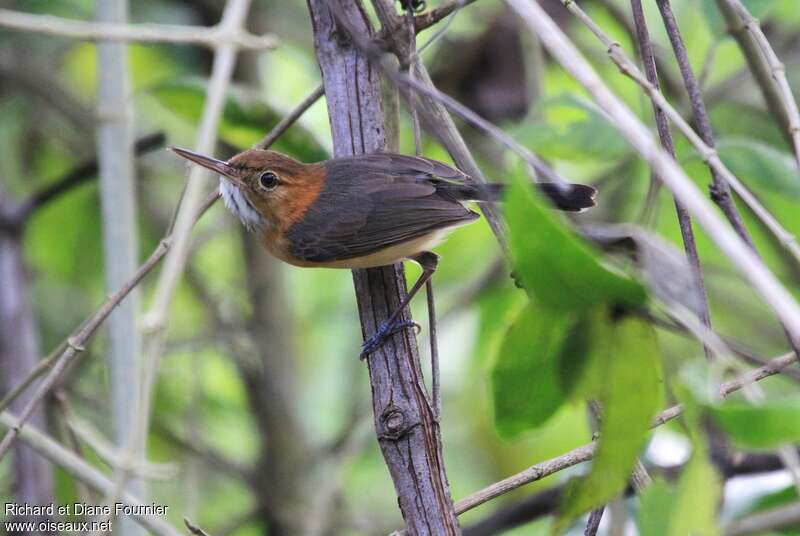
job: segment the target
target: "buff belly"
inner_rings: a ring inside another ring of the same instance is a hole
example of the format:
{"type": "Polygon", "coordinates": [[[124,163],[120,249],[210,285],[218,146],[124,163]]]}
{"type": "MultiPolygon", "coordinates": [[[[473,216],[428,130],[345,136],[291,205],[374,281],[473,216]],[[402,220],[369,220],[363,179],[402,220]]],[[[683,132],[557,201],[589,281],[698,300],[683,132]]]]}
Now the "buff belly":
{"type": "Polygon", "coordinates": [[[342,268],[346,269],[369,268],[389,265],[409,259],[424,251],[428,251],[443,241],[456,226],[437,230],[414,239],[391,246],[365,256],[325,262],[310,262],[288,257],[273,249],[272,252],[275,256],[288,263],[296,266],[309,267],[342,268]]]}

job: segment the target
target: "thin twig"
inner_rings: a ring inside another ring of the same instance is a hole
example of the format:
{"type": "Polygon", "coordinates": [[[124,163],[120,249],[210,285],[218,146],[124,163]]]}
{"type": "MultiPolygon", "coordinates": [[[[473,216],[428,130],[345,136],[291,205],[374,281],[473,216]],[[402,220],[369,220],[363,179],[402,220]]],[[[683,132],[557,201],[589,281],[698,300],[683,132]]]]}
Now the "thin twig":
{"type": "Polygon", "coordinates": [[[800,247],[795,236],[784,228],[777,220],[725,165],[714,148],[707,145],[682,116],[650,82],[646,79],[636,66],[624,53],[619,44],[613,40],[581,9],[574,0],[561,0],[565,5],[605,46],[609,57],[619,68],[622,73],[636,82],[656,105],[661,108],[696,149],[704,162],[713,169],[731,186],[758,218],[775,237],[781,245],[788,250],[796,261],[800,263],[800,247]]]}
{"type": "MultiPolygon", "coordinates": [[[[699,134],[703,140],[708,146],[713,148],[715,144],[714,136],[699,84],[696,79],[689,60],[687,51],[669,0],[657,0],[657,4],[669,38],[684,81],[699,134]]],[[[732,197],[729,185],[712,166],[711,170],[712,182],[710,188],[711,196],[714,201],[721,209],[739,236],[757,253],[757,249],[753,240],[745,225],[732,197]]],[[[707,315],[707,300],[705,300],[706,310],[706,317],[702,318],[706,326],[710,327],[710,321],[707,315]]],[[[799,350],[790,336],[789,343],[793,350],[799,350]]],[[[706,346],[706,354],[710,355],[706,346]]]]}
{"type": "Polygon", "coordinates": [[[511,476],[490,485],[456,502],[455,506],[457,514],[461,514],[495,498],[505,494],[524,485],[541,479],[565,469],[592,459],[597,445],[593,442],[577,448],[555,458],[541,462],[511,476]]]}
{"type": "Polygon", "coordinates": [[[590,513],[587,523],[587,525],[584,531],[584,536],[596,536],[605,510],[605,505],[604,505],[597,508],[590,513]]]}
{"type": "MultiPolygon", "coordinates": [[[[732,20],[725,12],[732,9],[739,17],[743,28],[751,37],[761,55],[749,54],[744,46],[742,48],[752,69],[753,63],[764,61],[767,67],[761,68],[769,72],[770,77],[756,77],[760,85],[767,84],[773,85],[774,89],[765,92],[765,98],[769,94],[776,94],[783,112],[775,115],[788,134],[798,166],[800,166],[800,112],[787,78],[785,65],[781,62],[762,30],[757,19],[752,16],[740,0],[718,0],[717,3],[727,20],[732,20]]],[[[738,28],[734,27],[730,29],[735,32],[738,28]]],[[[754,74],[758,73],[754,68],[754,74]]]]}
{"type": "Polygon", "coordinates": [[[315,103],[317,102],[324,93],[324,85],[320,84],[302,101],[291,111],[260,141],[253,147],[260,149],[267,149],[315,103]]]}
{"type": "MultiPolygon", "coordinates": [[[[700,319],[706,327],[711,327],[707,295],[690,215],[679,202],[675,199],[675,207],[686,254],[694,281],[698,300],[698,306],[700,319]]],[[[631,0],[631,5],[636,33],[643,65],[648,80],[655,88],[659,89],[657,69],[641,0],[631,0]]],[[[666,116],[662,109],[653,103],[655,118],[658,132],[662,147],[675,159],[675,153],[674,143],[666,116]]],[[[712,358],[712,354],[708,347],[704,345],[704,351],[707,358],[712,358]]]]}
{"type": "MultiPolygon", "coordinates": [[[[174,221],[174,246],[167,256],[157,282],[152,305],[145,315],[145,329],[148,333],[143,354],[142,388],[134,426],[127,450],[131,454],[145,450],[150,419],[156,375],[164,347],[169,311],[174,293],[188,259],[191,234],[194,224],[194,214],[208,188],[211,173],[199,166],[191,166],[174,221]]],[[[238,51],[237,45],[231,41],[215,45],[212,70],[195,146],[196,151],[207,154],[214,150],[217,139],[217,129],[223,110],[226,96],[235,65],[238,51]]],[[[234,34],[241,32],[246,20],[251,0],[230,0],[226,3],[219,26],[224,33],[234,34]]],[[[122,488],[128,475],[124,470],[115,475],[118,489],[122,488]]]]}
{"type": "Polygon", "coordinates": [[[800,502],[795,502],[753,513],[741,519],[733,521],[726,527],[724,532],[725,536],[741,536],[753,534],[763,534],[777,532],[781,529],[785,528],[796,527],[800,520],[800,502]]]}
{"type": "Polygon", "coordinates": [[[184,524],[191,534],[198,536],[210,536],[205,531],[198,526],[192,523],[189,519],[184,517],[184,524]]]}
{"type": "Polygon", "coordinates": [[[65,349],[66,343],[62,342],[46,357],[40,360],[35,369],[31,371],[25,379],[7,393],[0,402],[0,413],[8,408],[13,401],[17,398],[37,379],[48,370],[49,370],[65,349]]]}
{"type": "MultiPolygon", "coordinates": [[[[93,158],[77,166],[57,180],[31,195],[27,200],[23,202],[20,211],[21,220],[27,220],[33,212],[55,199],[64,193],[96,176],[98,168],[97,158],[93,158]]],[[[163,132],[156,132],[141,137],[135,142],[134,151],[136,155],[143,155],[164,145],[166,137],[163,132]]]]}
{"type": "MultiPolygon", "coordinates": [[[[80,458],[85,461],[85,456],[84,451],[76,434],[66,421],[67,416],[71,411],[64,392],[60,390],[55,393],[55,398],[64,435],[66,435],[69,448],[80,458]]],[[[78,494],[83,501],[89,501],[93,504],[97,502],[98,498],[93,490],[91,489],[82,482],[79,481],[75,483],[78,494]]]]}
{"type": "MultiPolygon", "coordinates": [[[[101,493],[109,493],[114,485],[102,472],[87,463],[74,453],[65,448],[59,443],[32,426],[23,426],[21,419],[4,410],[0,415],[0,425],[19,432],[21,440],[41,455],[93,489],[101,493]]],[[[181,536],[181,532],[165,521],[159,516],[137,514],[130,516],[145,529],[159,536],[181,536]]],[[[126,492],[120,498],[122,503],[131,506],[139,506],[149,504],[126,492]]]]}
{"type": "MultiPolygon", "coordinates": [[[[162,240],[148,259],[139,269],[136,274],[127,285],[112,295],[108,299],[98,311],[92,315],[64,341],[58,345],[52,354],[42,360],[42,363],[46,363],[53,359],[53,355],[57,355],[59,364],[65,360],[69,361],[84,350],[83,345],[103,322],[110,312],[144,276],[160,262],[172,244],[173,233],[169,233],[162,240]]],[[[48,386],[44,388],[40,385],[29,405],[35,406],[59,377],[66,364],[60,366],[57,372],[49,374],[44,381],[48,386]]],[[[25,381],[26,385],[16,388],[3,399],[1,407],[10,402],[12,393],[16,398],[18,391],[22,391],[50,366],[43,364],[36,368],[43,369],[34,377],[32,373],[25,381]]],[[[219,199],[219,191],[213,191],[201,204],[195,216],[195,222],[219,199]]],[[[296,118],[302,114],[297,114],[298,109],[308,109],[307,101],[303,102],[288,114],[296,118]]],[[[266,138],[276,139],[275,133],[281,128],[282,120],[266,138]]],[[[20,415],[21,427],[27,420],[28,406],[20,415]]],[[[7,448],[2,445],[8,437],[4,437],[0,445],[0,459],[4,455],[7,448]]],[[[12,434],[16,435],[17,432],[9,431],[6,435],[12,434]]]]}
{"type": "MultiPolygon", "coordinates": [[[[668,0],[656,0],[667,33],[671,43],[687,91],[698,132],[701,138],[708,147],[714,148],[715,141],[708,114],[705,106],[700,87],[689,62],[688,54],[672,9],[668,0]]],[[[712,198],[721,209],[742,239],[755,249],[754,243],[736,207],[730,192],[730,186],[722,178],[716,169],[712,167],[710,171],[712,176],[712,184],[710,188],[712,198]]]]}
{"type": "MultiPolygon", "coordinates": [[[[741,239],[719,216],[694,183],[671,157],[659,148],[651,133],[639,119],[617,96],[612,93],[590,65],[559,28],[538,4],[525,2],[521,0],[506,0],[558,61],[590,94],[611,119],[613,124],[659,176],[665,185],[707,231],[709,236],[733,263],[761,296],[773,309],[794,340],[800,341],[800,308],[794,298],[775,276],[741,239]]],[[[645,79],[641,79],[652,95],[660,95],[645,79]]],[[[662,97],[658,103],[666,110],[669,105],[662,97]]]]}
{"type": "MultiPolygon", "coordinates": [[[[429,339],[431,366],[431,394],[433,408],[436,420],[441,418],[441,387],[440,368],[437,335],[437,323],[433,284],[432,280],[428,279],[425,286],[429,323],[429,339]]],[[[414,29],[414,16],[411,9],[406,9],[406,24],[405,29],[408,35],[409,45],[406,58],[401,58],[401,64],[410,79],[414,78],[412,66],[417,62],[416,43],[416,33],[414,29]]],[[[408,101],[410,110],[412,127],[416,156],[423,156],[422,136],[416,99],[416,95],[409,95],[408,101]]]]}
{"type": "Polygon", "coordinates": [[[439,354],[438,349],[436,312],[432,281],[428,280],[426,283],[426,290],[427,304],[429,319],[429,341],[431,358],[432,392],[432,396],[433,408],[437,419],[441,418],[442,401],[441,386],[441,376],[439,354]]]}
{"type": "Polygon", "coordinates": [[[202,45],[213,49],[222,45],[231,45],[241,49],[260,50],[274,49],[277,45],[277,38],[270,34],[257,36],[243,30],[232,30],[221,24],[213,27],[197,27],[178,25],[150,24],[128,24],[102,23],[67,19],[50,15],[29,14],[0,8],[0,26],[18,30],[86,40],[125,41],[152,43],[174,43],[202,45]]]}
{"type": "Polygon", "coordinates": [[[451,0],[435,9],[414,17],[414,22],[417,33],[434,25],[457,10],[461,9],[475,2],[477,0],[451,0]]]}
{"type": "MultiPolygon", "coordinates": [[[[594,456],[596,444],[592,442],[555,458],[541,462],[472,494],[456,503],[456,512],[460,514],[528,483],[539,480],[567,468],[589,460],[594,456]]],[[[797,361],[796,355],[791,353],[770,360],[767,365],[750,371],[733,380],[723,383],[719,389],[720,396],[725,397],[753,383],[770,376],[777,374],[784,368],[797,361]]],[[[651,426],[656,427],[676,418],[682,414],[684,410],[683,406],[679,404],[664,410],[654,419],[651,426]]]]}
{"type": "MultiPolygon", "coordinates": [[[[49,372],[38,386],[32,397],[20,413],[17,423],[9,429],[0,442],[0,460],[4,456],[33,411],[50,390],[68,364],[85,350],[84,345],[117,306],[162,259],[173,243],[171,234],[163,238],[151,255],[139,268],[132,278],[119,290],[110,296],[102,306],[94,313],[72,334],[61,344],[66,346],[49,372]]],[[[214,192],[201,206],[194,218],[199,219],[205,212],[218,198],[218,193],[214,192]]]]}

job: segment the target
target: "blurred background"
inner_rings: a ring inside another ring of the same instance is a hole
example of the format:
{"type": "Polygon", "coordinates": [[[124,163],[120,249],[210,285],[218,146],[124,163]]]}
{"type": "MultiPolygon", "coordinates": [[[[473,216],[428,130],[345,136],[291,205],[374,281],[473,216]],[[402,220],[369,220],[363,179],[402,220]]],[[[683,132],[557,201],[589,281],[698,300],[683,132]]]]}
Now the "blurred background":
{"type": "MultiPolygon", "coordinates": [[[[157,378],[147,457],[159,470],[146,482],[147,498],[170,507],[168,520],[180,527],[184,515],[215,535],[302,534],[314,518],[326,520],[319,534],[386,534],[402,525],[394,490],[373,434],[368,375],[358,355],[361,338],[350,271],[291,268],[270,258],[219,202],[206,214],[194,232],[190,260],[172,305],[164,351],[157,378]]],[[[500,1],[480,0],[417,38],[421,48],[446,24],[446,30],[420,52],[438,86],[548,160],[564,177],[598,187],[598,208],[575,218],[579,222],[640,222],[682,249],[672,198],[663,190],[648,208],[649,170],[577,86],[520,27],[500,1]]],[[[444,403],[442,425],[445,461],[453,496],[457,499],[521,469],[586,443],[592,437],[584,405],[565,405],[546,425],[511,441],[499,438],[494,426],[489,373],[509,318],[526,300],[515,286],[484,220],[457,231],[436,251],[443,257],[435,277],[444,403]]],[[[0,29],[0,202],[7,210],[96,156],[97,53],[94,43],[0,29]]],[[[713,0],[677,0],[673,2],[693,66],[701,81],[723,159],[792,233],[800,233],[800,181],[787,142],[766,109],[735,41],[729,37],[713,0]]],[[[103,223],[97,181],[91,178],[33,211],[22,231],[2,227],[5,260],[18,246],[28,287],[24,293],[8,279],[0,280],[0,293],[25,299],[36,345],[26,351],[36,359],[49,353],[102,302],[107,293],[102,243],[103,223]]],[[[139,261],[145,260],[168,228],[184,185],[185,163],[162,148],[168,145],[193,147],[213,54],[197,46],[132,44],[128,47],[136,137],[161,133],[166,137],[136,158],[135,189],[139,261]]],[[[241,52],[220,125],[216,156],[223,159],[253,144],[320,83],[306,3],[254,0],[246,26],[254,33],[274,32],[281,40],[275,51],[241,52]]],[[[114,438],[107,334],[104,329],[57,385],[38,424],[94,464],[109,469],[95,447],[114,438]]],[[[697,236],[716,329],[740,342],[756,356],[771,357],[787,350],[781,326],[699,228],[697,236]]],[[[800,89],[800,11],[795,0],[747,1],[783,62],[796,95],[800,89]]],[[[594,38],[555,0],[541,2],[588,56],[604,79],[648,125],[654,123],[651,104],[610,62],[594,38]]],[[[728,519],[794,497],[788,476],[782,471],[728,479],[722,517],[728,519]]],[[[215,0],[138,0],[130,5],[130,21],[213,26],[219,20],[225,3],[215,0]]],[[[326,159],[332,151],[325,102],[320,99],[274,147],[304,161],[326,159]]],[[[644,2],[664,92],[682,112],[690,108],[654,2],[644,2]]],[[[629,3],[617,0],[587,0],[580,5],[635,58],[629,3]]],[[[581,465],[525,487],[460,517],[467,528],[500,509],[520,508],[539,491],[551,488],[586,468],[581,465]]],[[[690,445],[678,425],[659,428],[647,449],[646,463],[664,469],[686,462],[690,445]]],[[[43,461],[29,477],[60,503],[92,500],[92,494],[66,473],[43,461]]],[[[487,177],[504,181],[517,164],[494,143],[462,124],[462,130],[487,177]]],[[[0,7],[90,21],[95,9],[90,0],[2,0],[0,7]]],[[[744,207],[742,213],[768,265],[796,292],[800,274],[744,207]]],[[[658,331],[667,369],[703,358],[700,345],[666,331],[658,331]]],[[[0,393],[8,392],[30,368],[6,342],[0,374],[0,393]]],[[[687,142],[676,135],[677,157],[704,190],[709,180],[706,168],[687,142]]],[[[0,463],[0,499],[11,500],[23,484],[12,460],[0,463]]],[[[552,519],[526,513],[531,522],[507,534],[547,534],[552,519]]],[[[427,364],[427,326],[423,298],[413,303],[414,317],[424,325],[419,344],[427,364]]],[[[413,154],[413,141],[407,113],[401,113],[401,151],[413,154]]],[[[777,377],[763,382],[769,393],[796,390],[793,380],[777,377]]],[[[447,152],[425,136],[424,156],[449,162],[447,152]]],[[[142,312],[150,305],[156,276],[141,284],[142,312]]],[[[410,282],[420,273],[416,266],[407,267],[410,282]]]]}

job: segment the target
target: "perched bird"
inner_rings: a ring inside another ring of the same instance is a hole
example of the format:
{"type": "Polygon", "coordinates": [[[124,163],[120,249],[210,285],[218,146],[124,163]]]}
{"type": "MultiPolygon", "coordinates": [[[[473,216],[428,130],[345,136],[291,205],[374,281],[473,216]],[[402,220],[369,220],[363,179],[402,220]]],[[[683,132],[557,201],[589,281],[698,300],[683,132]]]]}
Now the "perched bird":
{"type": "MultiPolygon", "coordinates": [[[[468,201],[497,202],[505,186],[501,184],[484,184],[443,163],[420,157],[383,153],[337,158],[308,165],[276,151],[253,149],[239,153],[226,162],[174,146],[175,153],[220,175],[220,192],[225,204],[248,229],[258,234],[263,245],[277,258],[295,266],[342,268],[367,268],[387,265],[411,259],[423,267],[423,273],[398,308],[362,346],[362,355],[366,355],[381,345],[387,336],[408,324],[396,322],[402,310],[436,270],[439,257],[430,251],[454,228],[473,222],[480,216],[465,206],[468,201]]],[[[594,205],[595,189],[586,185],[539,183],[538,187],[557,209],[579,211],[594,205]]]]}

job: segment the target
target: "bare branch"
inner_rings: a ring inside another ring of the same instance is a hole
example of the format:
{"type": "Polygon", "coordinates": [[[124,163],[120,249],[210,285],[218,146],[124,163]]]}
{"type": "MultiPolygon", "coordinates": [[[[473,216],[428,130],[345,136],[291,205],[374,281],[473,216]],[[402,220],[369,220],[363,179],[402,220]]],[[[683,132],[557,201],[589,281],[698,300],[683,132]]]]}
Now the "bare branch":
{"type": "MultiPolygon", "coordinates": [[[[84,345],[117,306],[162,259],[173,243],[171,234],[164,237],[151,255],[124,286],[109,297],[99,310],[94,313],[74,332],[62,344],[65,348],[47,375],[37,387],[33,395],[20,414],[17,423],[7,431],[0,443],[0,460],[4,456],[31,414],[55,383],[68,364],[85,350],[84,345]]],[[[200,207],[195,216],[195,220],[202,216],[205,212],[219,197],[215,191],[200,207]]]]}
{"type": "MultiPolygon", "coordinates": [[[[128,52],[126,43],[103,41],[97,42],[97,129],[96,142],[100,191],[105,288],[110,292],[124,284],[136,270],[138,259],[137,205],[135,191],[133,103],[130,97],[130,77],[128,69],[128,52]]],[[[112,421],[113,439],[129,472],[144,462],[144,449],[136,449],[128,458],[122,451],[130,441],[134,432],[135,407],[139,404],[142,337],[138,324],[140,309],[140,292],[134,287],[126,298],[108,318],[109,347],[106,353],[106,363],[110,378],[110,413],[112,421]]],[[[99,0],[96,4],[96,18],[103,23],[126,24],[128,16],[128,0],[99,0]]],[[[141,536],[142,532],[132,525],[130,520],[122,519],[119,528],[123,536],[141,536]]],[[[133,493],[142,493],[145,482],[135,477],[126,488],[133,493]]]]}
{"type": "Polygon", "coordinates": [[[269,147],[291,126],[324,94],[324,86],[320,84],[302,101],[274,127],[272,131],[265,136],[254,148],[265,149],[269,147]]]}
{"type": "Polygon", "coordinates": [[[587,525],[584,531],[584,536],[596,536],[605,510],[605,506],[601,506],[590,513],[588,520],[587,525]]]}
{"type": "Polygon", "coordinates": [[[151,43],[174,43],[202,45],[212,49],[224,45],[229,45],[240,49],[263,50],[272,49],[277,46],[277,38],[270,34],[257,36],[240,29],[232,30],[221,24],[213,27],[197,27],[177,25],[151,24],[128,24],[102,23],[74,20],[48,15],[29,14],[0,8],[0,26],[17,30],[86,40],[129,41],[151,43]]]}
{"type": "MultiPolygon", "coordinates": [[[[128,447],[130,453],[144,451],[147,439],[156,373],[164,346],[169,310],[176,287],[181,277],[188,258],[191,234],[195,219],[194,214],[210,184],[210,172],[199,166],[191,166],[174,221],[174,246],[166,258],[164,267],[160,273],[151,307],[145,315],[144,325],[148,335],[145,343],[141,394],[134,427],[128,447]]],[[[198,152],[207,154],[213,152],[217,138],[217,130],[237,56],[237,44],[229,41],[215,44],[211,78],[209,82],[195,147],[198,152]]],[[[219,27],[223,33],[234,35],[241,32],[250,6],[250,0],[228,0],[219,27]]],[[[128,474],[124,471],[119,471],[115,479],[119,490],[123,486],[128,474]]]]}
{"type": "Polygon", "coordinates": [[[451,0],[436,8],[413,18],[416,32],[420,32],[434,25],[456,11],[462,9],[477,0],[451,0]]]}
{"type": "MultiPolygon", "coordinates": [[[[403,330],[390,337],[385,344],[370,355],[367,362],[372,386],[374,422],[379,444],[395,486],[401,511],[409,530],[416,534],[456,534],[460,532],[454,512],[444,467],[439,427],[425,391],[418,357],[416,339],[410,330],[403,330]]],[[[332,2],[309,0],[315,39],[315,49],[322,73],[334,146],[336,155],[355,155],[384,150],[385,130],[381,101],[380,78],[368,58],[353,43],[369,37],[371,29],[361,2],[350,0],[332,2]]],[[[354,271],[354,280],[363,334],[372,333],[398,306],[404,294],[405,282],[402,264],[392,266],[354,271]]],[[[402,320],[410,320],[410,313],[405,309],[402,320]]]]}
{"type": "MultiPolygon", "coordinates": [[[[789,251],[796,261],[800,263],[800,249],[795,236],[784,228],[777,220],[738,179],[725,165],[714,148],[707,145],[682,116],[666,99],[643,75],[636,66],[624,53],[618,43],[614,41],[580,8],[574,0],[561,0],[565,5],[606,47],[609,57],[619,68],[621,72],[637,83],[648,97],[666,114],[697,150],[703,161],[723,178],[736,192],[759,219],[775,236],[780,244],[789,251]]],[[[736,230],[741,236],[745,236],[740,228],[736,230]]],[[[660,174],[662,181],[666,179],[660,174]]],[[[733,214],[725,214],[732,218],[733,214]]]]}
{"type": "Polygon", "coordinates": [[[191,534],[198,536],[209,536],[205,531],[198,526],[192,523],[188,518],[184,518],[184,523],[187,528],[191,534]]]}
{"type": "MultiPolygon", "coordinates": [[[[545,46],[570,74],[586,88],[600,106],[612,118],[612,123],[660,177],[663,182],[706,230],[711,238],[773,309],[795,341],[800,341],[800,307],[791,295],[751,249],[721,219],[693,182],[673,159],[659,148],[652,135],[633,112],[612,93],[590,65],[538,4],[525,2],[521,0],[506,0],[540,39],[545,46]]],[[[657,104],[666,110],[671,109],[665,99],[644,78],[640,79],[651,95],[660,96],[657,104]]],[[[704,153],[708,160],[719,162],[716,152],[706,147],[711,153],[704,153]]],[[[695,133],[696,141],[705,146],[695,133]]]]}
{"type": "Polygon", "coordinates": [[[800,167],[800,111],[787,79],[785,66],[780,60],[761,29],[758,20],[754,18],[740,0],[717,0],[717,5],[729,25],[730,31],[737,40],[760,87],[770,110],[779,122],[788,136],[797,162],[800,167]],[[738,25],[736,20],[738,15],[738,25]]]}
{"type": "Polygon", "coordinates": [[[727,536],[741,536],[753,534],[759,534],[770,533],[779,529],[793,527],[800,523],[800,501],[754,513],[742,519],[731,522],[725,529],[724,534],[727,536]]]}
{"type": "MultiPolygon", "coordinates": [[[[707,295],[690,215],[682,205],[675,200],[676,211],[686,254],[692,274],[698,299],[699,313],[700,319],[707,328],[711,327],[707,295]]],[[[640,53],[647,79],[655,88],[659,90],[658,73],[641,0],[631,0],[631,4],[640,53]]],[[[658,132],[662,147],[675,159],[675,148],[667,118],[663,110],[653,102],[655,118],[658,132]]],[[[711,358],[712,354],[709,348],[704,344],[703,348],[707,358],[711,358]]]]}
{"type": "MultiPolygon", "coordinates": [[[[23,219],[27,219],[34,211],[52,201],[62,194],[91,179],[97,174],[98,164],[96,158],[80,164],[57,180],[36,192],[27,200],[23,203],[21,211],[23,219]]],[[[142,155],[161,147],[165,141],[165,136],[163,132],[157,132],[143,136],[136,141],[134,147],[135,154],[142,155]]]]}
{"type": "Polygon", "coordinates": [[[570,451],[560,456],[532,466],[516,474],[495,483],[456,502],[456,513],[461,514],[493,499],[531,482],[539,480],[567,468],[589,460],[594,456],[596,446],[594,442],[570,451]]]}
{"type": "MultiPolygon", "coordinates": [[[[0,424],[20,434],[20,439],[41,455],[93,489],[102,493],[109,493],[114,484],[101,472],[84,461],[78,456],[32,426],[27,426],[22,429],[22,419],[14,416],[7,411],[0,413],[0,424]]],[[[159,536],[181,536],[181,532],[173,527],[158,516],[136,514],[131,517],[145,529],[159,536]]],[[[149,504],[129,493],[124,493],[120,498],[123,503],[130,506],[140,506],[149,504]]]]}
{"type": "MultiPolygon", "coordinates": [[[[538,480],[567,468],[589,460],[594,456],[596,444],[593,442],[577,448],[561,456],[539,463],[470,495],[456,503],[456,512],[460,514],[528,483],[538,480]]],[[[719,390],[720,394],[723,398],[755,382],[778,373],[784,368],[796,362],[797,358],[793,352],[770,360],[767,365],[751,371],[733,380],[723,383],[719,390]]],[[[682,414],[684,410],[683,405],[676,405],[661,412],[653,421],[652,427],[656,427],[676,418],[682,414]]]]}
{"type": "MultiPolygon", "coordinates": [[[[713,148],[715,141],[708,114],[703,99],[700,87],[689,62],[688,54],[670,4],[668,0],[656,0],[683,79],[700,136],[707,146],[713,148]]],[[[745,226],[732,198],[729,185],[712,166],[711,170],[712,184],[710,188],[712,198],[722,210],[740,237],[755,250],[755,245],[745,226]]]]}

